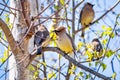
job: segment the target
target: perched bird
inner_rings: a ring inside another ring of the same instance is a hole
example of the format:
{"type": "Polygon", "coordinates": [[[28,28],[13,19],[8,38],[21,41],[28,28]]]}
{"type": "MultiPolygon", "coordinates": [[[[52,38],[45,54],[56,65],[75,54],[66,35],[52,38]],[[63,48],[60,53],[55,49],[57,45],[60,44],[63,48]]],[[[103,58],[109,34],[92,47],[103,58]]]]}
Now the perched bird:
{"type": "Polygon", "coordinates": [[[103,53],[103,49],[101,44],[99,40],[99,39],[96,38],[92,40],[92,50],[94,51],[93,55],[94,53],[93,57],[95,58],[99,58],[102,57],[103,53]]]}
{"type": "MultiPolygon", "coordinates": [[[[79,23],[81,23],[82,28],[84,28],[90,25],[90,24],[93,20],[95,15],[93,8],[94,5],[91,4],[87,2],[82,9],[80,14],[79,23]]],[[[85,37],[84,36],[85,29],[82,29],[82,32],[81,37],[85,37]]]]}
{"type": "Polygon", "coordinates": [[[97,38],[96,38],[92,40],[93,50],[93,51],[100,52],[103,50],[102,46],[100,42],[97,38]]]}
{"type": "Polygon", "coordinates": [[[57,39],[56,38],[56,43],[58,47],[59,48],[66,53],[70,54],[73,53],[74,53],[75,49],[75,47],[71,37],[67,34],[65,29],[67,29],[65,27],[61,26],[62,27],[58,27],[52,32],[55,32],[57,39]]]}
{"type": "MultiPolygon", "coordinates": [[[[57,39],[56,38],[56,43],[58,47],[59,48],[66,53],[70,55],[69,56],[75,59],[75,55],[77,57],[75,53],[75,46],[71,37],[67,34],[65,29],[67,29],[65,27],[61,26],[62,27],[58,27],[52,32],[55,32],[57,39]]],[[[73,67],[71,66],[75,66],[70,62],[68,67],[67,74],[68,75],[70,75],[69,70],[73,67]]],[[[68,78],[67,80],[69,80],[68,78]]]]}
{"type": "MultiPolygon", "coordinates": [[[[38,28],[38,29],[34,36],[34,46],[37,47],[37,54],[41,54],[42,50],[41,49],[41,45],[45,42],[49,35],[49,31],[47,29],[44,25],[40,25],[38,28]],[[39,48],[38,49],[38,47],[39,47],[39,48]]],[[[47,42],[46,44],[48,44],[47,42]]]]}

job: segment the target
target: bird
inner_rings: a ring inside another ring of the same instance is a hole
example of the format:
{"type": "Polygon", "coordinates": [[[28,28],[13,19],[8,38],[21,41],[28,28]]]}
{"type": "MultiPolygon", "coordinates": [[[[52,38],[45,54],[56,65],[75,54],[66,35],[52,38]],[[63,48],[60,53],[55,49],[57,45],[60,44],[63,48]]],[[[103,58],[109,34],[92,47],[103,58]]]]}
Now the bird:
{"type": "Polygon", "coordinates": [[[94,52],[94,57],[96,58],[100,58],[101,57],[103,53],[102,54],[103,50],[102,46],[98,38],[94,38],[92,41],[92,49],[94,52]]]}
{"type": "Polygon", "coordinates": [[[92,4],[87,2],[86,4],[85,2],[85,4],[81,11],[79,19],[79,23],[81,23],[82,29],[83,27],[81,37],[85,37],[84,36],[85,29],[84,28],[89,26],[93,20],[95,16],[95,13],[93,8],[94,4],[93,6],[92,4]]]}
{"type": "MultiPolygon", "coordinates": [[[[36,55],[37,53],[37,55],[41,54],[42,50],[42,44],[44,43],[45,45],[44,41],[45,42],[49,36],[49,32],[45,26],[44,25],[40,25],[39,27],[38,25],[38,30],[36,32],[34,36],[34,45],[37,49],[36,55]]],[[[43,47],[47,46],[48,43],[45,43],[47,44],[43,47]]]]}
{"type": "MultiPolygon", "coordinates": [[[[59,26],[61,27],[58,27],[54,30],[52,31],[55,32],[56,36],[57,39],[55,41],[58,47],[59,48],[63,51],[68,54],[70,54],[74,53],[75,49],[75,46],[71,37],[69,37],[71,36],[67,34],[66,29],[64,26],[59,26]]],[[[71,57],[73,57],[72,55],[71,57]]]]}
{"type": "Polygon", "coordinates": [[[100,52],[103,50],[102,46],[98,38],[96,38],[92,40],[93,50],[93,51],[100,52]]]}

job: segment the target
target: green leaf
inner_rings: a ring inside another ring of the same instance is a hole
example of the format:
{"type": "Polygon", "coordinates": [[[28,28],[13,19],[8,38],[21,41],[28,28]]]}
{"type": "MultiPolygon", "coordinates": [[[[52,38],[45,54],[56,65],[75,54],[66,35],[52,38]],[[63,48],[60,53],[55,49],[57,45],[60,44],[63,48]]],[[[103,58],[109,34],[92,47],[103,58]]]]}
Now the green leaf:
{"type": "Polygon", "coordinates": [[[5,20],[5,21],[8,25],[10,18],[8,17],[6,17],[5,20]]]}
{"type": "Polygon", "coordinates": [[[84,44],[82,42],[78,42],[77,48],[77,52],[82,46],[84,44]]]}
{"type": "Polygon", "coordinates": [[[106,57],[108,57],[108,58],[112,56],[114,53],[112,50],[108,50],[106,53],[106,57]]]}
{"type": "Polygon", "coordinates": [[[54,5],[54,9],[57,10],[59,9],[58,5],[54,5]]]}
{"type": "Polygon", "coordinates": [[[68,27],[68,31],[70,31],[71,27],[69,25],[68,27]]]}
{"type": "Polygon", "coordinates": [[[41,65],[42,63],[45,67],[46,65],[46,63],[45,62],[41,62],[41,65]]]}
{"type": "Polygon", "coordinates": [[[80,72],[79,75],[82,76],[83,76],[83,72],[80,72]]]}
{"type": "Polygon", "coordinates": [[[106,27],[104,24],[102,27],[103,30],[108,31],[112,31],[112,28],[110,27],[106,27]]]}
{"type": "Polygon", "coordinates": [[[99,61],[95,62],[95,66],[97,66],[99,62],[97,62],[99,61]]]}
{"type": "Polygon", "coordinates": [[[5,18],[6,17],[10,16],[8,14],[4,14],[5,18]]]}
{"type": "Polygon", "coordinates": [[[52,43],[54,43],[54,47],[58,46],[57,45],[55,41],[52,43]]]}
{"type": "Polygon", "coordinates": [[[70,8],[70,12],[72,12],[72,8],[70,8]]]}
{"type": "Polygon", "coordinates": [[[86,53],[88,57],[88,61],[89,59],[91,61],[93,57],[93,56],[90,51],[87,50],[86,53]]]}
{"type": "Polygon", "coordinates": [[[39,72],[37,69],[34,73],[33,79],[36,80],[38,78],[39,72]]]}
{"type": "Polygon", "coordinates": [[[107,67],[107,65],[103,63],[101,63],[101,65],[103,69],[103,72],[107,67]]]}
{"type": "Polygon", "coordinates": [[[52,72],[51,72],[47,75],[48,76],[48,80],[50,78],[53,76],[54,78],[56,78],[56,75],[55,72],[52,71],[52,72]],[[55,74],[55,75],[54,74],[55,74]],[[54,75],[54,76],[53,75],[54,75]]]}
{"type": "Polygon", "coordinates": [[[116,77],[116,73],[113,73],[112,76],[113,79],[117,78],[116,77]]]}
{"type": "Polygon", "coordinates": [[[60,0],[60,2],[63,6],[65,4],[65,0],[60,0]]]}
{"type": "Polygon", "coordinates": [[[90,77],[90,75],[86,75],[86,79],[89,79],[90,77]]]}
{"type": "Polygon", "coordinates": [[[0,36],[1,38],[2,34],[0,31],[0,36]]]}
{"type": "Polygon", "coordinates": [[[78,76],[77,78],[76,76],[75,80],[79,80],[78,76]]]}
{"type": "Polygon", "coordinates": [[[28,69],[29,67],[29,71],[30,69],[32,71],[36,69],[31,65],[29,65],[28,69]]]}
{"type": "Polygon", "coordinates": [[[113,33],[109,35],[111,38],[114,38],[115,34],[113,33]]]}
{"type": "Polygon", "coordinates": [[[120,54],[117,55],[120,60],[120,54]]]}
{"type": "Polygon", "coordinates": [[[109,39],[105,39],[101,42],[105,45],[106,45],[108,40],[109,39]]]}
{"type": "Polygon", "coordinates": [[[5,21],[8,25],[10,19],[8,14],[5,14],[5,18],[6,16],[5,21]]]}
{"type": "Polygon", "coordinates": [[[6,50],[5,49],[4,54],[2,58],[0,58],[0,62],[2,63],[5,62],[8,57],[8,50],[6,50]]]}
{"type": "Polygon", "coordinates": [[[12,29],[13,25],[12,23],[7,26],[11,29],[12,29]]]}
{"type": "Polygon", "coordinates": [[[89,67],[92,66],[91,62],[90,64],[89,62],[89,67]]]}

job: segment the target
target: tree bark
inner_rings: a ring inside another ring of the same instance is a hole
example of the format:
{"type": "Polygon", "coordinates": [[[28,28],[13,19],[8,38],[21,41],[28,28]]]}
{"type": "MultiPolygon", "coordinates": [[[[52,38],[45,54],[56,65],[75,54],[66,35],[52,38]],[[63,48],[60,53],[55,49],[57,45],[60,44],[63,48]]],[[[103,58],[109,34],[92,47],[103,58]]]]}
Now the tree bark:
{"type": "MultiPolygon", "coordinates": [[[[29,27],[27,22],[25,18],[29,18],[25,16],[27,15],[24,15],[21,3],[22,3],[22,1],[25,3],[23,4],[25,9],[26,10],[27,10],[26,8],[30,6],[28,6],[28,2],[27,0],[10,0],[10,7],[14,8],[20,11],[11,10],[15,13],[16,13],[16,15],[12,15],[11,13],[10,18],[10,23],[13,24],[12,34],[17,44],[16,47],[18,48],[15,54],[12,50],[12,57],[9,58],[9,80],[30,80],[29,75],[29,71],[26,67],[28,64],[30,59],[28,55],[29,54],[28,49],[28,40],[24,39],[23,38],[25,34],[28,27],[29,27]],[[20,43],[22,39],[23,40],[22,43],[19,44],[19,41],[20,43]]],[[[17,49],[14,46],[15,50],[17,49]]]]}

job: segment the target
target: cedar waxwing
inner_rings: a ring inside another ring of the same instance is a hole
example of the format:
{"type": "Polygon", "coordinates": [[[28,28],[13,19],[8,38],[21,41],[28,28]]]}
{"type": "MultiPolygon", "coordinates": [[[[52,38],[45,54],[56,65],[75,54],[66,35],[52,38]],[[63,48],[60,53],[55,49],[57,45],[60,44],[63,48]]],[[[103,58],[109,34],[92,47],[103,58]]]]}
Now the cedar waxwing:
{"type": "Polygon", "coordinates": [[[92,40],[92,49],[94,52],[93,58],[94,56],[94,58],[98,58],[98,60],[101,56],[102,58],[103,53],[103,49],[101,44],[99,40],[96,38],[92,40]]]}
{"type": "Polygon", "coordinates": [[[49,36],[49,32],[45,26],[44,25],[40,25],[42,26],[39,26],[37,32],[35,33],[34,40],[34,46],[36,47],[40,47],[40,48],[37,49],[37,54],[41,54],[42,51],[41,48],[40,46],[43,44],[41,43],[44,43],[49,36]]]}
{"type": "MultiPolygon", "coordinates": [[[[75,47],[71,37],[66,33],[65,27],[61,26],[62,27],[58,27],[52,32],[55,32],[57,39],[55,40],[57,45],[60,49],[66,53],[70,54],[74,53],[75,49],[75,47]]],[[[72,55],[71,57],[73,57],[72,55]]]]}
{"type": "MultiPolygon", "coordinates": [[[[93,21],[95,14],[93,8],[94,5],[91,4],[87,2],[82,9],[80,14],[79,23],[81,22],[81,24],[82,28],[89,26],[92,21],[93,21]]],[[[82,37],[84,37],[85,28],[84,30],[83,28],[81,36],[82,37]]]]}
{"type": "Polygon", "coordinates": [[[92,40],[93,50],[93,51],[100,52],[103,50],[102,47],[101,43],[100,42],[100,41],[96,38],[92,40]]]}

